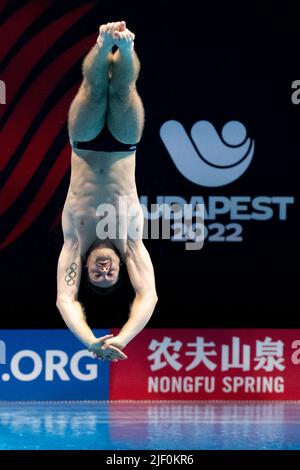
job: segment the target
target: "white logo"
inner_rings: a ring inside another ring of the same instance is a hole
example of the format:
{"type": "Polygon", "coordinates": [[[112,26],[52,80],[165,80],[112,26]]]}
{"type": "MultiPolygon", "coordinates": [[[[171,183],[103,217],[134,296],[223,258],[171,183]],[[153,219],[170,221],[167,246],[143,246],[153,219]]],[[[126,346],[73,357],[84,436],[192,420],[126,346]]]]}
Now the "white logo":
{"type": "Polygon", "coordinates": [[[218,134],[215,128],[209,121],[203,120],[196,122],[191,129],[191,139],[180,122],[173,120],[169,120],[162,125],[160,131],[160,136],[172,159],[176,167],[187,179],[196,184],[207,187],[216,187],[226,185],[239,178],[247,169],[252,159],[254,152],[254,140],[248,137],[245,126],[240,121],[229,121],[222,127],[221,138],[218,134]]]}

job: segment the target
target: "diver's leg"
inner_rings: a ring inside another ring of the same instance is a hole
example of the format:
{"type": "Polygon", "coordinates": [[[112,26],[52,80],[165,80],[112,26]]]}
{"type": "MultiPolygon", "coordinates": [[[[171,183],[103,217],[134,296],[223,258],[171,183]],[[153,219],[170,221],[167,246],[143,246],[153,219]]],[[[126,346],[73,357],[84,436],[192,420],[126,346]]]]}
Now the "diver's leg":
{"type": "Polygon", "coordinates": [[[83,74],[83,81],[77,94],[72,102],[69,110],[68,121],[69,133],[72,140],[83,141],[91,140],[100,132],[104,125],[107,111],[108,95],[109,71],[111,65],[112,55],[112,48],[114,44],[113,32],[121,28],[121,21],[100,26],[97,42],[92,48],[84,59],[82,68],[83,74]]]}
{"type": "Polygon", "coordinates": [[[115,138],[121,142],[134,144],[140,140],[144,125],[144,110],[142,102],[136,88],[136,82],[139,74],[140,66],[139,60],[134,49],[134,34],[126,28],[125,22],[122,22],[124,30],[114,32],[115,43],[119,49],[113,54],[112,59],[111,79],[109,83],[109,91],[108,114],[107,120],[109,128],[115,138]]]}

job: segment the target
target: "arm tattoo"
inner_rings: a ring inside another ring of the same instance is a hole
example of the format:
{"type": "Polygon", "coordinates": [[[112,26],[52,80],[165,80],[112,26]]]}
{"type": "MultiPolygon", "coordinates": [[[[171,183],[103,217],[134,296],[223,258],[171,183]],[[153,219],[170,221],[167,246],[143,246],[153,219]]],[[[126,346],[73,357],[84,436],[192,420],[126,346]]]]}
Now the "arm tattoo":
{"type": "Polygon", "coordinates": [[[75,278],[77,274],[76,272],[77,268],[77,264],[74,262],[66,269],[66,273],[67,273],[64,278],[67,285],[70,286],[74,285],[75,283],[75,278]]]}

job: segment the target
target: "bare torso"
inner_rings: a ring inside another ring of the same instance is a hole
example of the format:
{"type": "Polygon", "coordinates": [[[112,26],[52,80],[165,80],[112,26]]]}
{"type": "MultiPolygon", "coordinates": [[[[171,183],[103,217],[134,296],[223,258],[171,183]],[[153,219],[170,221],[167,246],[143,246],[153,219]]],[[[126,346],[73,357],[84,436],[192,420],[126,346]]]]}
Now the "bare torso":
{"type": "Polygon", "coordinates": [[[65,203],[63,217],[70,221],[76,232],[80,245],[81,254],[84,255],[97,239],[96,228],[101,216],[96,215],[96,211],[99,205],[108,203],[115,207],[118,225],[121,221],[125,229],[125,237],[110,239],[124,259],[128,240],[128,232],[137,231],[142,235],[143,219],[142,209],[140,208],[135,181],[135,153],[123,152],[101,152],[76,149],[72,151],[72,165],[70,186],[65,203]],[[133,216],[128,216],[127,212],[119,209],[119,196],[126,196],[127,205],[134,205],[138,208],[133,216]]]}

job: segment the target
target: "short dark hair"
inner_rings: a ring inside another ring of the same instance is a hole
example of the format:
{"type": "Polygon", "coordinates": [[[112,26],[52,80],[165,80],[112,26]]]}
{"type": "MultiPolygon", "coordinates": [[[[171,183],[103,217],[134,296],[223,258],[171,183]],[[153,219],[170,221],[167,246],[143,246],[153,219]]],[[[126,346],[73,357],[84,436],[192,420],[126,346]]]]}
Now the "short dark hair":
{"type": "Polygon", "coordinates": [[[122,283],[123,275],[122,271],[121,262],[120,263],[120,269],[118,278],[116,282],[116,283],[111,286],[106,288],[97,286],[92,283],[89,277],[88,269],[89,268],[85,267],[86,277],[85,275],[86,280],[86,284],[90,290],[91,290],[99,295],[104,296],[108,295],[112,293],[118,289],[122,283]]]}

